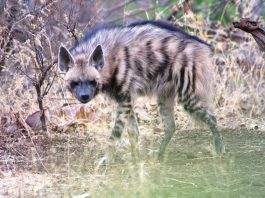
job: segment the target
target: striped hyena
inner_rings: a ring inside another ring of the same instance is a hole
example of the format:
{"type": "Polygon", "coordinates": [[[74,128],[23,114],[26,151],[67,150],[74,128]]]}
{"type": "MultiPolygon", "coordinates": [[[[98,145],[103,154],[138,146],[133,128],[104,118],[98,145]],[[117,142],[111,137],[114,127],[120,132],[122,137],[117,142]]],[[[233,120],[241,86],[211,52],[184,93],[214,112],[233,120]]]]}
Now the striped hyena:
{"type": "Polygon", "coordinates": [[[218,130],[216,120],[209,108],[213,97],[213,89],[211,84],[213,79],[212,68],[212,50],[211,46],[200,39],[184,32],[167,23],[155,21],[144,21],[125,26],[102,25],[95,28],[91,31],[77,44],[68,51],[63,45],[59,48],[58,64],[61,70],[66,73],[65,78],[67,87],[80,102],[84,103],[88,102],[101,92],[105,93],[115,100],[118,104],[116,119],[111,135],[110,139],[120,139],[125,123],[134,149],[138,138],[139,132],[134,112],[132,108],[132,102],[135,97],[146,95],[156,95],[159,107],[159,111],[164,127],[165,135],[159,150],[159,156],[161,158],[175,130],[174,113],[175,97],[179,103],[181,103],[186,111],[209,126],[213,134],[215,148],[217,153],[223,153],[224,149],[222,137],[218,130]]]}

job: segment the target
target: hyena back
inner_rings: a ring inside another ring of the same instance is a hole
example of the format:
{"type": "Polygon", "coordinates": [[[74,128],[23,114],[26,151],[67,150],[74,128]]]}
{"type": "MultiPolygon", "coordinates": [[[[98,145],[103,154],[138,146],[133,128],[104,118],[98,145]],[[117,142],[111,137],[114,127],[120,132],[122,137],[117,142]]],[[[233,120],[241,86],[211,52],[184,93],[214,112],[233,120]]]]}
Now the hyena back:
{"type": "Polygon", "coordinates": [[[164,127],[165,135],[159,150],[159,157],[162,157],[169,142],[175,130],[174,113],[175,97],[179,103],[181,103],[186,111],[209,126],[213,134],[215,147],[217,153],[224,153],[224,148],[221,135],[218,130],[216,120],[211,112],[210,105],[213,97],[212,93],[213,89],[211,84],[213,79],[211,58],[212,54],[211,46],[198,38],[181,31],[174,27],[166,23],[153,21],[146,21],[124,26],[116,26],[106,25],[97,27],[91,31],[77,44],[71,50],[67,50],[64,46],[60,47],[58,59],[58,64],[61,70],[66,73],[65,78],[67,87],[80,102],[87,103],[100,92],[106,93],[118,103],[117,114],[113,130],[110,139],[116,139],[120,137],[126,124],[129,133],[132,146],[134,147],[137,142],[139,132],[136,120],[132,106],[132,102],[137,96],[150,95],[156,95],[160,114],[164,127]]]}

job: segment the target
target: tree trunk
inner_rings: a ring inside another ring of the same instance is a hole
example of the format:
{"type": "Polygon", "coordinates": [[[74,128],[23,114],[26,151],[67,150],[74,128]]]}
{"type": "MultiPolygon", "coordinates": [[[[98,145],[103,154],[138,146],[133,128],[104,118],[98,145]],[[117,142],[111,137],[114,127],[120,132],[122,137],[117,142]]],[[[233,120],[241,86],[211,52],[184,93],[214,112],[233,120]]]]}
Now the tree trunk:
{"type": "Polygon", "coordinates": [[[46,132],[47,132],[47,128],[46,121],[45,112],[43,102],[43,98],[41,93],[41,89],[39,84],[38,84],[34,86],[36,87],[35,88],[37,93],[37,98],[38,104],[40,111],[40,117],[42,128],[43,131],[46,132]]]}

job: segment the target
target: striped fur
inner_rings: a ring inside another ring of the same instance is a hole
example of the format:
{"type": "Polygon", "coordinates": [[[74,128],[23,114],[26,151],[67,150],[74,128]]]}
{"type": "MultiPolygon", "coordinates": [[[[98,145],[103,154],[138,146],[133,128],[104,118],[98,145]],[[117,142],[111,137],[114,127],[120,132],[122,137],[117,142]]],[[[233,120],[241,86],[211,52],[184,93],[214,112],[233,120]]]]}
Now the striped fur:
{"type": "Polygon", "coordinates": [[[65,78],[67,86],[72,93],[82,102],[89,102],[97,93],[102,92],[107,94],[119,104],[116,120],[111,137],[113,139],[120,137],[126,123],[131,135],[136,142],[139,132],[132,107],[132,102],[136,97],[146,95],[153,95],[157,96],[160,113],[164,125],[165,135],[159,151],[159,156],[162,157],[166,147],[174,132],[175,128],[173,109],[175,102],[175,98],[185,107],[183,108],[196,118],[207,124],[213,132],[214,140],[217,153],[225,152],[222,142],[222,138],[217,128],[216,119],[211,113],[210,104],[212,103],[213,95],[212,80],[213,82],[212,65],[212,49],[208,44],[196,37],[187,34],[166,23],[153,21],[145,21],[132,24],[128,26],[109,26],[111,25],[100,26],[91,31],[77,44],[69,51],[62,45],[59,52],[58,63],[61,69],[66,72],[65,78]],[[87,100],[80,99],[80,92],[88,94],[87,100]]]}

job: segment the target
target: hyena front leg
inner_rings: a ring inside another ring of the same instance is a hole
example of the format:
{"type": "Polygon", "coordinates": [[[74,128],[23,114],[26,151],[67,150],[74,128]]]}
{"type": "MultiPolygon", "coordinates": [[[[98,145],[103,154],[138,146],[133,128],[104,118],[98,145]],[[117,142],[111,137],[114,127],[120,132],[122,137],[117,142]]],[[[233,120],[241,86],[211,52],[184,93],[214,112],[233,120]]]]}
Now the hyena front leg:
{"type": "Polygon", "coordinates": [[[126,121],[125,108],[123,107],[123,103],[119,103],[118,106],[117,110],[116,115],[114,126],[112,130],[112,132],[110,138],[111,140],[115,140],[120,138],[124,129],[124,126],[126,121]]]}
{"type": "Polygon", "coordinates": [[[174,133],[176,129],[175,127],[174,114],[174,97],[168,97],[167,99],[163,98],[158,98],[158,102],[160,117],[161,117],[164,129],[164,137],[160,146],[158,155],[158,159],[160,160],[162,159],[166,148],[174,133]]]}
{"type": "Polygon", "coordinates": [[[200,100],[196,97],[192,98],[194,99],[191,99],[184,104],[184,109],[197,119],[207,124],[212,132],[216,153],[219,154],[225,153],[225,148],[223,143],[223,139],[221,134],[218,129],[217,124],[216,118],[209,112],[208,108],[202,105],[201,104],[200,100]]]}
{"type": "Polygon", "coordinates": [[[139,154],[137,144],[138,142],[139,132],[136,119],[132,108],[131,99],[127,99],[122,102],[119,103],[117,110],[116,118],[115,122],[114,127],[111,134],[110,139],[112,142],[110,151],[112,150],[113,152],[114,148],[114,144],[115,140],[119,139],[121,136],[125,125],[127,125],[128,135],[129,133],[129,139],[132,149],[132,154],[135,156],[139,154]]]}
{"type": "Polygon", "coordinates": [[[105,161],[106,159],[107,164],[108,164],[114,161],[115,148],[115,144],[118,139],[120,139],[121,136],[124,129],[125,124],[126,122],[126,118],[124,105],[123,103],[119,103],[117,109],[115,121],[114,126],[112,130],[111,135],[109,139],[109,144],[107,152],[104,158],[105,161]]]}
{"type": "Polygon", "coordinates": [[[136,157],[139,157],[138,139],[139,135],[139,131],[138,126],[134,112],[132,108],[131,108],[128,119],[127,124],[127,128],[130,142],[132,151],[132,155],[136,157]]]}

